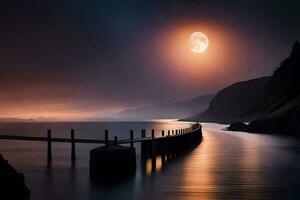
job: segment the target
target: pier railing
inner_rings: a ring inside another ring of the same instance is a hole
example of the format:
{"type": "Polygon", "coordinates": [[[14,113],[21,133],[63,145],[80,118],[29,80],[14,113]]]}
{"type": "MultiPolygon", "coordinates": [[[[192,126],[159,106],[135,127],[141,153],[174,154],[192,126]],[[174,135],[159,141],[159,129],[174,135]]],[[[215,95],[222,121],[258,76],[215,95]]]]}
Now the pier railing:
{"type": "Polygon", "coordinates": [[[168,156],[168,150],[172,154],[180,151],[190,146],[197,145],[202,137],[202,126],[199,124],[193,124],[190,128],[171,130],[162,130],[160,136],[155,135],[155,131],[153,128],[151,131],[151,136],[146,137],[146,129],[141,129],[141,138],[134,138],[133,130],[129,130],[129,139],[118,140],[116,135],[113,140],[109,140],[108,134],[110,134],[106,128],[104,140],[94,139],[85,139],[75,138],[75,130],[71,128],[70,138],[60,138],[52,137],[52,130],[48,128],[46,137],[23,136],[11,135],[0,135],[0,139],[5,140],[15,140],[32,141],[36,141],[47,142],[47,160],[50,161],[52,160],[52,142],[67,143],[71,143],[71,160],[75,162],[76,158],[75,144],[79,143],[100,144],[111,145],[130,144],[130,147],[134,148],[134,143],[141,143],[141,153],[142,157],[147,157],[154,154],[153,152],[160,152],[160,153],[168,156]]]}

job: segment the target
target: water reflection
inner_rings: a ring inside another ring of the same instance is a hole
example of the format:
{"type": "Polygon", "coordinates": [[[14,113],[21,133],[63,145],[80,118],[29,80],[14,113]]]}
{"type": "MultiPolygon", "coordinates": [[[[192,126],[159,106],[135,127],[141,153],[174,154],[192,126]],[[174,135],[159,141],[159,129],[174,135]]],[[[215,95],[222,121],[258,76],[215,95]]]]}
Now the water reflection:
{"type": "MultiPolygon", "coordinates": [[[[62,144],[53,144],[53,162],[48,167],[46,156],[47,150],[45,144],[32,142],[24,143],[17,141],[0,141],[0,151],[16,168],[25,174],[26,182],[32,193],[32,200],[43,199],[47,200],[60,199],[86,199],[90,200],[103,199],[113,200],[122,199],[141,199],[146,200],[150,199],[177,200],[204,200],[261,199],[300,199],[300,142],[294,139],[278,136],[221,131],[225,126],[213,124],[203,124],[203,141],[198,147],[184,155],[171,159],[164,164],[160,155],[156,157],[154,166],[150,158],[140,165],[142,160],[138,160],[138,169],[134,177],[117,185],[109,186],[91,184],[89,177],[89,151],[98,145],[92,145],[80,144],[76,145],[77,161],[72,164],[70,158],[70,146],[62,144]]],[[[130,125],[121,124],[120,127],[130,129],[130,125]]],[[[135,125],[138,131],[145,124],[135,125]]],[[[140,151],[140,147],[136,145],[138,155],[140,151]]],[[[96,128],[92,126],[86,130],[91,130],[96,128]]],[[[156,127],[163,127],[159,123],[156,127]]],[[[123,137],[128,137],[127,133],[123,137]]]]}
{"type": "Polygon", "coordinates": [[[149,159],[144,160],[145,164],[142,166],[146,175],[149,176],[161,171],[163,167],[162,156],[156,156],[155,160],[149,159]]]}
{"type": "Polygon", "coordinates": [[[217,140],[208,140],[204,139],[198,148],[194,151],[190,153],[189,158],[184,161],[182,172],[182,185],[180,188],[180,192],[187,195],[181,196],[183,197],[179,199],[185,199],[189,200],[196,199],[213,199],[211,195],[212,193],[217,191],[219,189],[216,187],[214,174],[215,162],[217,156],[214,152],[219,150],[216,144],[217,140]]]}
{"type": "Polygon", "coordinates": [[[178,155],[174,154],[171,157],[170,155],[172,154],[164,155],[156,155],[156,157],[154,158],[142,159],[140,168],[141,166],[142,171],[146,176],[150,176],[160,172],[170,163],[171,164],[172,162],[170,161],[177,159],[177,158],[181,159],[185,157],[184,156],[188,155],[193,149],[189,149],[185,151],[177,154],[178,155]]]}
{"type": "MultiPolygon", "coordinates": [[[[217,199],[287,199],[288,195],[290,200],[300,196],[289,186],[294,183],[288,171],[286,162],[293,166],[299,162],[296,158],[291,159],[290,152],[283,152],[279,147],[281,142],[288,145],[284,139],[268,135],[242,134],[226,132],[222,132],[209,128],[204,131],[204,139],[201,145],[187,157],[182,165],[183,171],[178,170],[182,178],[179,191],[178,199],[183,199],[187,200],[200,199],[212,200],[217,199]]],[[[299,150],[299,143],[297,147],[299,150]]],[[[297,170],[299,173],[299,166],[297,170]]]]}
{"type": "Polygon", "coordinates": [[[262,179],[263,168],[260,161],[260,149],[256,140],[243,140],[237,137],[230,137],[225,133],[221,133],[209,131],[204,131],[205,138],[201,145],[193,152],[191,154],[184,164],[183,172],[183,184],[180,190],[186,194],[183,199],[221,199],[228,198],[237,199],[241,198],[254,199],[259,199],[262,195],[257,193],[259,189],[264,183],[262,179]]]}

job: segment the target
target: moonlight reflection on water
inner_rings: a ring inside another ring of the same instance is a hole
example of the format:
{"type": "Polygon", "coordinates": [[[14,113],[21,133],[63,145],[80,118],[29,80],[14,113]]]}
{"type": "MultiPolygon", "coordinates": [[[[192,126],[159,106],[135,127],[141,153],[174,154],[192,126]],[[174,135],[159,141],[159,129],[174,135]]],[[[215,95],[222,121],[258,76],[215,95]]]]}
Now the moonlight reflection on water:
{"type": "MultiPolygon", "coordinates": [[[[51,166],[47,166],[46,157],[46,147],[44,143],[12,141],[0,141],[0,152],[20,171],[24,173],[27,185],[31,190],[33,200],[73,199],[77,200],[82,199],[94,200],[99,199],[139,199],[202,200],[263,199],[295,199],[299,198],[300,172],[300,142],[292,138],[278,136],[258,134],[249,134],[238,132],[226,132],[221,130],[226,126],[215,124],[203,124],[203,140],[199,146],[193,150],[168,162],[162,167],[160,156],[156,158],[156,169],[154,171],[150,160],[146,161],[145,165],[140,164],[140,146],[136,145],[137,150],[138,166],[136,175],[130,179],[115,185],[93,185],[89,178],[89,151],[98,145],[76,144],[77,158],[75,165],[70,163],[70,145],[53,144],[53,161],[51,166]]],[[[171,122],[123,122],[123,123],[65,124],[15,124],[14,130],[22,129],[26,134],[42,132],[47,126],[52,125],[55,133],[65,132],[71,126],[80,137],[93,138],[102,138],[98,131],[108,126],[112,127],[111,131],[124,138],[128,137],[128,132],[123,130],[135,129],[136,137],[140,136],[138,130],[144,127],[160,130],[164,127],[172,128],[187,127],[189,123],[171,122]]],[[[1,132],[12,132],[11,126],[0,124],[1,132]]]]}

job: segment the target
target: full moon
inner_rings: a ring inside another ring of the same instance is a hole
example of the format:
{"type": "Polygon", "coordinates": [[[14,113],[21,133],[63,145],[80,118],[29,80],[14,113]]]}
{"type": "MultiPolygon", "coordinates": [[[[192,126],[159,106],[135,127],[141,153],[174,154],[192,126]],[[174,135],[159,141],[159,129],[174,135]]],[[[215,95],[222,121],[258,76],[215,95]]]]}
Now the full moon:
{"type": "Polygon", "coordinates": [[[207,50],[209,43],[208,37],[203,33],[201,32],[193,32],[190,36],[190,49],[193,53],[198,54],[202,53],[207,50]]]}

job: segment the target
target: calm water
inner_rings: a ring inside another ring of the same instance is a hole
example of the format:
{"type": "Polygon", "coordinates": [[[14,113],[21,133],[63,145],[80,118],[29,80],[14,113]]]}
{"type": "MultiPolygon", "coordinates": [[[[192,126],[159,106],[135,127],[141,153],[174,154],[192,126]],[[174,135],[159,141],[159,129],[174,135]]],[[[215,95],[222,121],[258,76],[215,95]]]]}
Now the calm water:
{"type": "MultiPolygon", "coordinates": [[[[31,190],[33,200],[47,199],[89,199],[158,199],[186,200],[235,199],[300,199],[300,142],[292,138],[268,135],[254,134],[249,134],[238,132],[226,132],[222,130],[225,126],[214,124],[203,124],[203,141],[197,148],[183,156],[169,162],[162,168],[158,157],[156,172],[151,172],[151,164],[149,160],[144,168],[138,164],[137,174],[131,179],[115,185],[96,185],[90,182],[89,175],[89,151],[98,145],[76,145],[77,155],[76,165],[72,165],[70,161],[70,145],[54,143],[53,161],[51,166],[47,165],[46,158],[46,143],[11,141],[0,141],[0,152],[20,171],[24,173],[26,179],[26,183],[31,190]]],[[[128,138],[128,130],[132,128],[139,137],[141,128],[155,128],[159,134],[163,128],[164,130],[189,127],[189,123],[167,122],[140,122],[106,123],[12,123],[0,124],[0,134],[45,135],[47,128],[53,128],[53,136],[68,137],[70,128],[75,128],[77,138],[103,138],[103,132],[105,128],[109,128],[111,136],[116,135],[121,138],[128,138]]],[[[136,150],[139,154],[139,144],[136,150]]]]}

